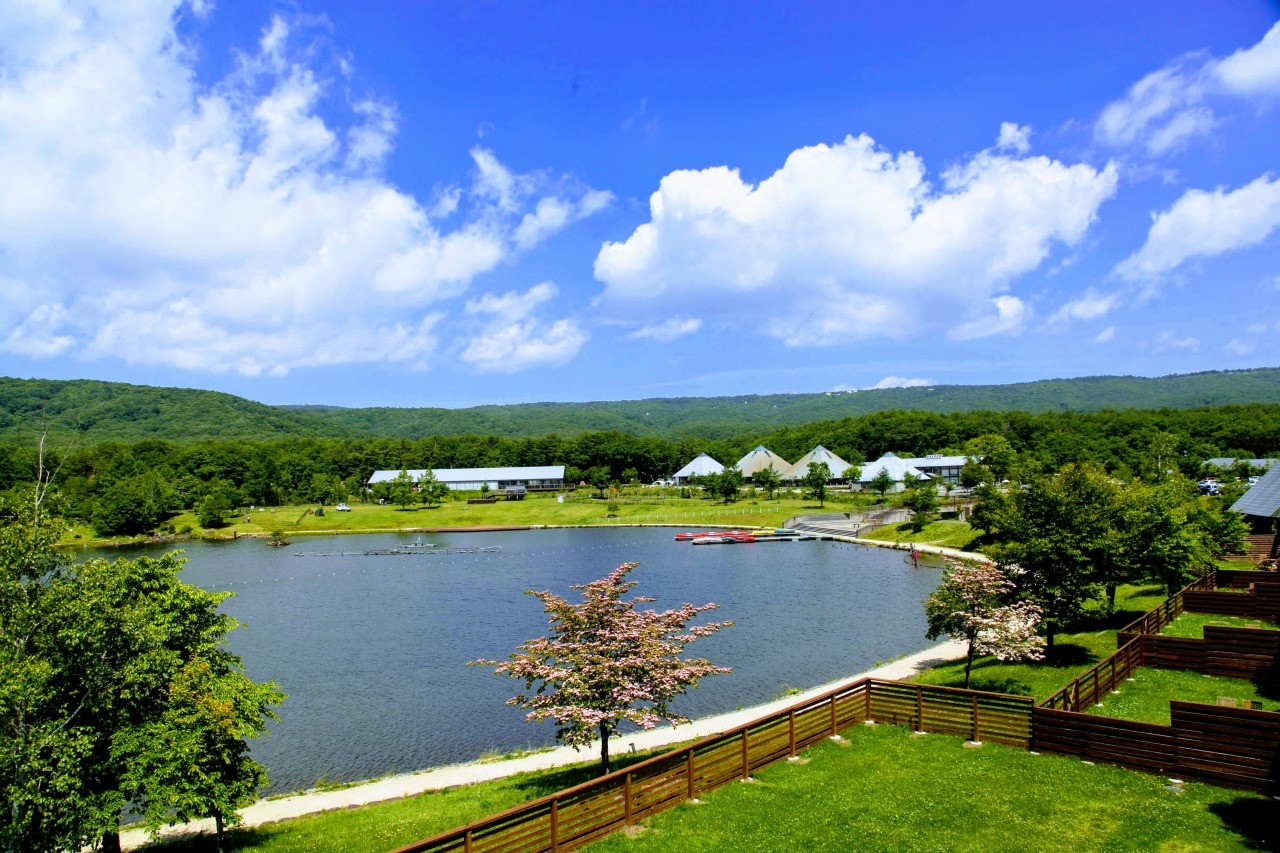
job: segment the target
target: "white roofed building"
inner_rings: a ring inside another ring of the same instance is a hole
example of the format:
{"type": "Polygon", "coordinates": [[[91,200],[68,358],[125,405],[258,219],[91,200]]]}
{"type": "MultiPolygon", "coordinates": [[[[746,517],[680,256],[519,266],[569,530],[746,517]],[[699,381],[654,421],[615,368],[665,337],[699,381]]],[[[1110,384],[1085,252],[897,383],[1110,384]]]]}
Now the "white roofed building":
{"type": "Polygon", "coordinates": [[[925,457],[902,459],[907,465],[925,474],[934,479],[944,480],[954,485],[959,483],[960,473],[969,457],[963,455],[949,456],[938,454],[932,454],[925,457]]]}
{"type": "Polygon", "coordinates": [[[807,474],[810,463],[827,464],[833,480],[843,479],[845,473],[852,465],[824,447],[819,445],[781,473],[781,480],[795,482],[802,480],[807,474]]]}
{"type": "Polygon", "coordinates": [[[736,466],[745,477],[749,478],[762,471],[771,467],[780,475],[792,466],[789,462],[762,446],[758,446],[739,460],[736,466]]]}
{"type": "MultiPolygon", "coordinates": [[[[484,483],[495,490],[518,486],[522,486],[529,490],[556,490],[564,487],[565,466],[555,466],[501,467],[491,468],[431,469],[437,481],[454,490],[479,490],[484,483]]],[[[366,481],[369,486],[394,480],[399,476],[400,470],[378,470],[366,481]]],[[[425,473],[427,469],[409,469],[406,473],[416,481],[425,473]]]]}
{"type": "Polygon", "coordinates": [[[889,491],[896,492],[902,491],[904,487],[904,481],[908,474],[919,479],[933,479],[929,475],[909,464],[907,460],[901,459],[891,452],[884,454],[880,459],[864,464],[858,482],[862,488],[867,488],[870,482],[876,478],[882,471],[887,471],[895,484],[889,491]]]}
{"type": "Polygon", "coordinates": [[[724,469],[723,465],[708,455],[704,453],[697,457],[673,475],[673,479],[676,483],[681,484],[689,482],[691,478],[696,477],[722,473],[724,469]]]}

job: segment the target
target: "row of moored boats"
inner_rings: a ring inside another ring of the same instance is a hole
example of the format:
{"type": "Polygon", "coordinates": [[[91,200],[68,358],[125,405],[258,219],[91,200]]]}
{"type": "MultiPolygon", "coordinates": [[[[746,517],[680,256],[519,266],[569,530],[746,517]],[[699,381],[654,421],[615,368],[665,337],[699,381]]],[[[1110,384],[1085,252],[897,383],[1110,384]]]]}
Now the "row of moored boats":
{"type": "Polygon", "coordinates": [[[754,543],[763,542],[801,541],[812,540],[820,537],[790,528],[757,528],[757,529],[718,531],[688,532],[675,534],[675,539],[679,541],[690,541],[696,545],[754,543]]]}

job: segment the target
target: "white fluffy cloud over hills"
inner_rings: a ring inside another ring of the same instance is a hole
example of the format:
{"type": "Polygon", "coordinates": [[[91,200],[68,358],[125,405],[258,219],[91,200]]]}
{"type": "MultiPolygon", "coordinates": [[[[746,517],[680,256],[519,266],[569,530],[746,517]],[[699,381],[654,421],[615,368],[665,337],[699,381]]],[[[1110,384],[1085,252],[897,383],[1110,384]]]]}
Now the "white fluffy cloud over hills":
{"type": "Polygon", "coordinates": [[[608,316],[647,325],[669,316],[714,316],[755,324],[789,345],[822,345],[870,337],[902,337],[941,327],[960,339],[1018,330],[1026,319],[1026,306],[1008,289],[1020,277],[1040,267],[1056,248],[1076,246],[1118,186],[1116,168],[1066,163],[1043,156],[1027,156],[1027,130],[1004,127],[1001,132],[1002,148],[983,151],[943,171],[938,186],[929,181],[923,161],[911,152],[892,154],[864,135],[795,150],[775,173],[754,186],[733,169],[721,167],[667,174],[649,201],[649,219],[624,241],[604,245],[595,262],[595,274],[606,286],[598,308],[608,316]]]}
{"type": "Polygon", "coordinates": [[[393,107],[354,95],[349,61],[331,54],[321,29],[278,17],[269,22],[253,55],[241,55],[229,76],[208,87],[195,82],[195,49],[178,36],[179,17],[204,14],[203,5],[159,2],[89,3],[7,5],[0,40],[4,74],[0,78],[0,187],[0,351],[29,356],[67,355],[255,375],[335,363],[396,361],[427,364],[437,349],[442,305],[466,292],[475,278],[610,203],[613,195],[545,174],[514,175],[487,149],[472,151],[475,168],[470,186],[444,188],[426,203],[381,178],[382,161],[393,145],[398,122],[393,107]]]}

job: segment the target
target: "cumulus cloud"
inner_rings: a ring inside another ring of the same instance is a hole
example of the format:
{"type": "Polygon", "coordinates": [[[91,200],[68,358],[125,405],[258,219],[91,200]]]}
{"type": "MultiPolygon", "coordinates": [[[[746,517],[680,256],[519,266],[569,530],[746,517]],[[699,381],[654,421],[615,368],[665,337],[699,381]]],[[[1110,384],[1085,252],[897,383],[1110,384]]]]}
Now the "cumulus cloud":
{"type": "Polygon", "coordinates": [[[1080,296],[1065,303],[1049,317],[1050,325],[1062,324],[1072,320],[1086,321],[1096,319],[1110,313],[1119,303],[1119,293],[1099,293],[1095,288],[1088,288],[1080,296]]]}
{"type": "Polygon", "coordinates": [[[626,335],[632,339],[644,339],[668,342],[684,336],[696,333],[702,326],[702,320],[695,318],[671,318],[660,323],[644,326],[626,335]]]}
{"type": "Polygon", "coordinates": [[[1188,190],[1168,210],[1154,216],[1145,243],[1139,250],[1116,266],[1114,273],[1122,279],[1130,281],[1148,281],[1156,279],[1190,259],[1213,256],[1259,244],[1269,237],[1280,225],[1280,180],[1264,176],[1231,192],[1220,188],[1211,192],[1196,189],[1188,190]]]}
{"type": "MultiPolygon", "coordinates": [[[[1015,330],[1025,319],[1025,305],[1006,291],[1015,279],[1039,267],[1058,245],[1073,246],[1081,240],[1100,207],[1116,190],[1116,170],[988,149],[942,172],[938,186],[928,180],[923,162],[911,152],[891,154],[865,135],[795,150],[774,174],[754,186],[728,167],[675,171],[664,177],[650,200],[650,218],[624,241],[606,243],[597,256],[594,273],[606,286],[597,306],[606,317],[645,327],[671,316],[726,316],[759,327],[790,345],[821,345],[874,336],[903,337],[953,322],[960,337],[1015,330]]],[[[1004,129],[1001,139],[1016,148],[1025,137],[1023,129],[1004,129]]]]}
{"type": "Polygon", "coordinates": [[[1097,343],[1106,343],[1111,341],[1115,338],[1116,330],[1116,326],[1112,325],[1102,330],[1095,336],[1094,341],[1097,343]]]}
{"type": "Polygon", "coordinates": [[[1106,105],[1095,125],[1095,135],[1098,140],[1111,146],[1139,146],[1155,157],[1176,150],[1195,137],[1209,134],[1221,121],[1214,109],[1215,103],[1232,98],[1241,98],[1262,104],[1280,96],[1280,23],[1276,23],[1256,45],[1238,51],[1222,60],[1199,52],[1184,56],[1167,66],[1145,76],[1131,87],[1123,97],[1106,105]]]}
{"type": "Polygon", "coordinates": [[[1031,128],[1027,126],[1020,126],[1012,122],[1002,122],[996,145],[996,149],[1013,151],[1020,154],[1025,154],[1029,152],[1031,147],[1030,142],[1031,128]]]}
{"type": "Polygon", "coordinates": [[[461,353],[461,359],[482,372],[511,373],[537,366],[560,366],[575,356],[590,337],[573,319],[562,319],[547,323],[534,316],[535,309],[557,295],[558,290],[552,282],[544,282],[523,293],[513,291],[500,295],[488,294],[467,303],[466,313],[487,317],[487,323],[480,333],[472,337],[461,353]]]}
{"type": "Polygon", "coordinates": [[[1239,338],[1233,338],[1223,347],[1226,351],[1235,355],[1242,356],[1250,354],[1256,349],[1256,341],[1239,338]]]}
{"type": "Polygon", "coordinates": [[[1188,336],[1178,339],[1172,331],[1165,331],[1159,335],[1155,343],[1154,354],[1171,349],[1185,349],[1194,352],[1199,352],[1200,340],[1193,336],[1188,336]]]}
{"type": "Polygon", "coordinates": [[[279,14],[266,25],[255,49],[238,55],[228,76],[208,86],[198,83],[194,67],[197,45],[183,40],[174,23],[189,11],[211,13],[204,4],[163,3],[21,4],[8,8],[0,36],[0,187],[0,278],[13,298],[0,314],[0,350],[32,356],[60,354],[257,375],[326,364],[427,358],[435,349],[441,302],[466,292],[476,277],[609,202],[610,196],[550,174],[514,175],[486,148],[472,151],[475,171],[469,186],[446,187],[424,202],[391,185],[381,173],[400,126],[396,106],[358,91],[351,63],[330,47],[323,22],[279,14]],[[436,224],[447,216],[458,219],[448,230],[436,224]]]}
{"type": "Polygon", "coordinates": [[[863,390],[874,390],[896,388],[929,387],[936,384],[933,379],[921,378],[910,378],[890,375],[885,377],[875,384],[867,387],[863,390]]]}

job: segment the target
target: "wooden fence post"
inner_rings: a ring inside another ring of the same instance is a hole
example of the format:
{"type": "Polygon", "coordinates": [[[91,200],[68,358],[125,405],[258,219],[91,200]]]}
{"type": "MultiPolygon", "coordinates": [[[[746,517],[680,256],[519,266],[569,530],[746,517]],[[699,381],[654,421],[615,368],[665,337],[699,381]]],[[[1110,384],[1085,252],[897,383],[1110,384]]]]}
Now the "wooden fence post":
{"type": "Polygon", "coordinates": [[[687,780],[687,796],[690,801],[696,799],[696,794],[694,778],[694,751],[691,746],[687,752],[686,768],[687,780]]]}
{"type": "Polygon", "coordinates": [[[836,698],[834,694],[830,697],[830,725],[831,737],[836,737],[838,733],[837,728],[837,719],[836,698]]]}
{"type": "Polygon", "coordinates": [[[796,749],[795,728],[795,712],[793,708],[789,713],[789,753],[791,758],[795,758],[797,753],[796,749]]]}
{"type": "Polygon", "coordinates": [[[979,701],[977,695],[972,696],[972,735],[971,740],[975,743],[980,743],[979,701]]]}
{"type": "Polygon", "coordinates": [[[742,731],[742,742],[741,746],[742,764],[742,780],[745,781],[749,778],[748,739],[748,731],[745,727],[742,731]]]}
{"type": "Polygon", "coordinates": [[[632,775],[629,771],[624,778],[624,820],[629,826],[632,822],[632,775]]]}
{"type": "Polygon", "coordinates": [[[552,853],[557,853],[558,849],[558,799],[551,800],[550,817],[550,821],[551,849],[552,853]]]}
{"type": "Polygon", "coordinates": [[[472,853],[472,846],[473,842],[472,831],[468,829],[465,833],[464,838],[464,853],[472,853]]]}
{"type": "Polygon", "coordinates": [[[918,685],[916,687],[917,697],[916,706],[916,731],[924,731],[923,712],[923,691],[922,686],[918,685]]]}

